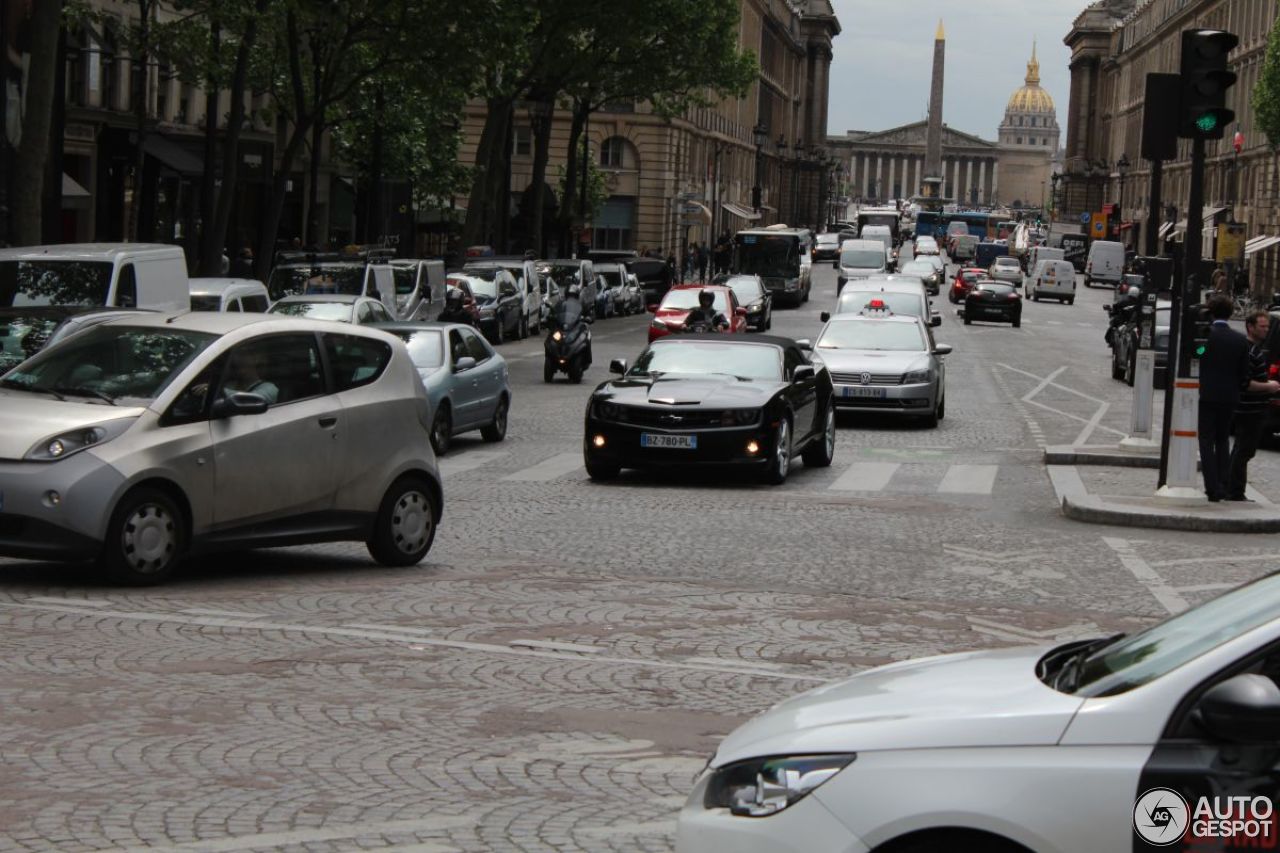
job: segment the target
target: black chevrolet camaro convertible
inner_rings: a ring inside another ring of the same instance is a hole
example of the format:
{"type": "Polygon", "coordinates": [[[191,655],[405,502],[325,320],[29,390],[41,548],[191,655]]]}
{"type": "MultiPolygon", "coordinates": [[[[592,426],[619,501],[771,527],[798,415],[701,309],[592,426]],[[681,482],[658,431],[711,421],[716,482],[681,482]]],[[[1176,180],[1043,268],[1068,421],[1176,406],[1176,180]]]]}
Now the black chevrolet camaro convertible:
{"type": "Polygon", "coordinates": [[[585,416],[584,457],[588,473],[594,480],[611,479],[623,468],[707,465],[746,466],[757,470],[763,483],[784,483],[796,454],[810,467],[830,466],[834,451],[835,423],[832,383],[826,367],[812,360],[801,344],[787,338],[755,335],[740,341],[713,334],[690,334],[660,338],[643,351],[632,366],[617,358],[609,368],[621,377],[602,384],[592,394],[585,416]]]}

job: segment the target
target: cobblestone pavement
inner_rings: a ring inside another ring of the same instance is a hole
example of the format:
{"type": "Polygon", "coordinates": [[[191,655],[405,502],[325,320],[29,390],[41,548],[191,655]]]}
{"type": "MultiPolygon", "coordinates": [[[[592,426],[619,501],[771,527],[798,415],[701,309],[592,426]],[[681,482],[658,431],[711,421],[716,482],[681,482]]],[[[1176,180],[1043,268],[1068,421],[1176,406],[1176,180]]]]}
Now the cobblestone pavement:
{"type": "MultiPolygon", "coordinates": [[[[1156,532],[1079,525],[1059,517],[1037,449],[1044,444],[1116,441],[1128,428],[1128,390],[1109,376],[1101,307],[1111,292],[1082,290],[1076,305],[1027,304],[1023,326],[961,325],[947,301],[938,339],[951,344],[947,417],[937,431],[882,418],[842,418],[835,463],[827,470],[796,469],[785,487],[767,488],[737,479],[626,474],[613,484],[593,485],[580,467],[581,412],[611,356],[633,358],[644,342],[643,317],[597,324],[596,365],[584,385],[541,384],[538,340],[505,345],[516,389],[508,439],[499,446],[464,437],[444,461],[447,509],[435,547],[422,566],[401,571],[371,567],[362,546],[338,545],[250,553],[200,561],[162,589],[124,590],[103,585],[90,569],[0,560],[0,851],[157,849],[188,851],[664,851],[672,848],[674,814],[719,737],[739,722],[790,695],[866,667],[915,656],[1133,629],[1270,569],[1280,550],[1269,538],[1156,532]]],[[[820,268],[811,304],[775,314],[775,332],[812,338],[835,292],[832,271],[820,268]]],[[[1253,475],[1264,494],[1280,472],[1275,458],[1265,453],[1253,475]]]]}

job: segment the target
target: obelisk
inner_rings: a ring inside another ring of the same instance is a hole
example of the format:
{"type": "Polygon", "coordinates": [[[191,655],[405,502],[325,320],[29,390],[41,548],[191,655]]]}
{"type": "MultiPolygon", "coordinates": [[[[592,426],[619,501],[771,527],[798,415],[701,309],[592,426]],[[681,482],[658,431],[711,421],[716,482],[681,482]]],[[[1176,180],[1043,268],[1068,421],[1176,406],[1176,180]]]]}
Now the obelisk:
{"type": "Polygon", "coordinates": [[[945,47],[945,34],[942,20],[940,19],[935,38],[931,88],[927,129],[927,141],[923,183],[921,194],[927,197],[940,198],[943,183],[942,162],[942,141],[945,47]]]}

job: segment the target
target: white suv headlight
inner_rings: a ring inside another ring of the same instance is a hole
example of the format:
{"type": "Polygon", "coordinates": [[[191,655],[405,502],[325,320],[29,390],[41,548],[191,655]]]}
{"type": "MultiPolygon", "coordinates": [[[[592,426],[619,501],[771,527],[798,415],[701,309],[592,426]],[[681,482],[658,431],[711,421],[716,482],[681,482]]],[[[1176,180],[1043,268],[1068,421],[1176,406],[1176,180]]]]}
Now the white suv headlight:
{"type": "Polygon", "coordinates": [[[67,431],[41,440],[26,453],[24,460],[50,462],[59,460],[117,437],[125,431],[135,422],[137,418],[120,418],[98,424],[67,431]]]}
{"type": "Polygon", "coordinates": [[[728,808],[735,816],[765,817],[778,813],[798,801],[834,776],[855,759],[855,753],[753,759],[732,764],[713,770],[708,781],[704,801],[704,808],[728,808]]]}

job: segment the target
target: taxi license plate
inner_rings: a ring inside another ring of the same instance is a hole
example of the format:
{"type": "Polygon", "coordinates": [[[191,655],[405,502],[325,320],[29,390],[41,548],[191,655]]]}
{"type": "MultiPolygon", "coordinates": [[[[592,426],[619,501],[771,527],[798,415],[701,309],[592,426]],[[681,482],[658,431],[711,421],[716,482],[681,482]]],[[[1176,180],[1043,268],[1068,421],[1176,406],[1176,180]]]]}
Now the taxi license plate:
{"type": "Polygon", "coordinates": [[[989,315],[1003,316],[1005,313],[1002,309],[996,308],[988,308],[984,309],[986,314],[989,315]]]}
{"type": "Polygon", "coordinates": [[[883,388],[871,387],[852,387],[846,386],[841,388],[841,396],[848,398],[861,398],[884,399],[887,391],[883,388]]]}
{"type": "Polygon", "coordinates": [[[641,433],[641,447],[650,448],[697,449],[697,437],[685,435],[669,435],[641,433]]]}

